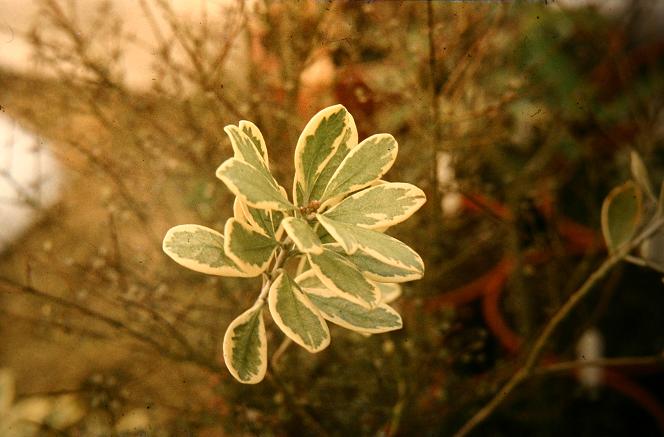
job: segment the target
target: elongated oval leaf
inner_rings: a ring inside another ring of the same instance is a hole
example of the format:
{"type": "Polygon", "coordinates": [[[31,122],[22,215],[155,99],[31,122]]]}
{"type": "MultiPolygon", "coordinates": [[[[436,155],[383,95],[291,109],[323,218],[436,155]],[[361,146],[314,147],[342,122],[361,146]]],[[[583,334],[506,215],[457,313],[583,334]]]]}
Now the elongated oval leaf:
{"type": "Polygon", "coordinates": [[[249,277],[253,275],[244,271],[230,258],[225,254],[224,245],[224,235],[214,230],[200,225],[186,224],[173,227],[167,231],[163,241],[163,251],[178,264],[197,272],[221,276],[238,277],[249,277]]]}
{"type": "Polygon", "coordinates": [[[307,256],[312,269],[323,284],[329,289],[350,300],[356,301],[359,304],[366,307],[370,307],[378,303],[380,297],[380,292],[375,284],[367,279],[353,264],[341,255],[329,249],[324,249],[321,254],[316,254],[308,253],[307,256]]]}
{"type": "Polygon", "coordinates": [[[633,181],[629,181],[612,190],[603,202],[601,214],[602,230],[609,251],[614,252],[621,246],[629,241],[635,233],[641,219],[642,197],[641,190],[633,181]]]}
{"type": "Polygon", "coordinates": [[[400,284],[396,283],[384,283],[378,282],[377,284],[379,289],[381,293],[381,303],[389,304],[397,299],[401,296],[402,292],[402,288],[400,284]]]}
{"type": "Polygon", "coordinates": [[[216,172],[216,176],[224,182],[231,192],[251,206],[262,209],[287,211],[293,209],[293,206],[283,194],[281,190],[273,185],[261,172],[245,162],[235,158],[231,158],[222,163],[216,172]]]}
{"type": "Polygon", "coordinates": [[[300,252],[305,253],[321,254],[323,250],[322,244],[314,231],[306,221],[298,218],[288,217],[282,221],[285,230],[288,235],[293,241],[300,252]]]}
{"type": "Polygon", "coordinates": [[[423,191],[413,185],[405,183],[383,183],[353,194],[326,211],[323,215],[334,220],[370,229],[382,229],[399,223],[407,219],[425,203],[426,197],[423,191]]]}
{"type": "Polygon", "coordinates": [[[243,206],[248,223],[257,231],[274,239],[276,238],[276,228],[278,224],[275,226],[273,219],[273,214],[283,214],[279,211],[271,211],[252,207],[245,204],[243,206]]]}
{"type": "Polygon", "coordinates": [[[333,220],[323,215],[317,214],[316,217],[319,222],[332,237],[336,241],[343,247],[347,254],[352,254],[356,252],[358,248],[358,242],[355,234],[352,230],[351,225],[333,220]]]}
{"type": "Polygon", "coordinates": [[[321,215],[317,215],[318,220],[350,256],[358,251],[348,249],[361,249],[367,255],[381,262],[395,267],[412,271],[421,275],[424,273],[424,264],[420,256],[413,250],[405,244],[394,238],[379,232],[332,220],[321,215]]]}
{"type": "Polygon", "coordinates": [[[268,300],[270,311],[275,322],[284,333],[296,343],[313,353],[319,352],[327,347],[330,342],[329,328],[316,308],[293,280],[285,273],[281,273],[273,283],[269,291],[268,300]]]}
{"type": "Polygon", "coordinates": [[[335,105],[324,109],[314,115],[305,127],[299,138],[295,151],[295,175],[293,189],[293,197],[296,204],[302,206],[307,205],[311,199],[311,193],[321,191],[320,187],[325,181],[317,182],[330,162],[334,167],[333,157],[337,156],[338,149],[342,146],[342,154],[357,144],[357,135],[354,122],[345,108],[341,105],[335,105]]]}
{"type": "Polygon", "coordinates": [[[348,112],[345,121],[346,127],[338,148],[322,170],[316,180],[309,195],[309,200],[317,200],[322,198],[324,191],[333,175],[341,163],[351,150],[358,146],[358,133],[353,118],[348,112]]]}
{"type": "Polygon", "coordinates": [[[402,320],[399,314],[385,303],[381,303],[374,307],[369,309],[350,300],[341,297],[323,286],[316,276],[311,271],[297,277],[297,282],[313,304],[318,308],[322,316],[327,320],[344,328],[364,333],[382,333],[402,328],[402,320]]]}
{"type": "Polygon", "coordinates": [[[264,378],[267,367],[267,342],[265,326],[262,313],[262,303],[249,309],[233,320],[227,329],[223,341],[223,355],[225,363],[232,376],[242,383],[253,384],[260,382],[264,378]]]}
{"type": "MultiPolygon", "coordinates": [[[[296,281],[304,291],[312,290],[318,290],[322,291],[329,290],[316,275],[314,271],[309,269],[299,273],[296,277],[296,281]]],[[[380,303],[389,303],[401,296],[402,290],[401,284],[393,283],[387,283],[375,282],[381,294],[380,303]]]]}
{"type": "Polygon", "coordinates": [[[250,165],[263,174],[273,185],[277,185],[269,171],[267,162],[263,156],[259,146],[258,146],[237,126],[233,125],[225,126],[224,130],[230,138],[235,158],[241,160],[250,165]]]}
{"type": "Polygon", "coordinates": [[[376,134],[366,139],[348,153],[331,178],[320,200],[323,206],[333,203],[347,194],[366,187],[383,176],[392,167],[398,152],[397,141],[390,134],[376,134]]]}
{"type": "Polygon", "coordinates": [[[240,222],[233,218],[227,220],[225,227],[225,233],[226,237],[224,243],[225,253],[244,271],[251,274],[253,276],[257,276],[265,270],[278,245],[275,240],[256,231],[249,226],[240,222]]]}
{"type": "Polygon", "coordinates": [[[381,283],[400,283],[407,282],[419,279],[423,276],[423,271],[417,268],[403,266],[399,263],[387,263],[373,257],[364,252],[361,248],[351,255],[348,255],[338,243],[324,244],[324,246],[333,250],[345,257],[351,262],[369,279],[381,283]]]}
{"type": "Polygon", "coordinates": [[[258,151],[268,170],[269,170],[269,163],[268,152],[265,141],[261,132],[257,126],[250,121],[243,120],[239,122],[239,128],[251,141],[254,146],[258,151]]]}

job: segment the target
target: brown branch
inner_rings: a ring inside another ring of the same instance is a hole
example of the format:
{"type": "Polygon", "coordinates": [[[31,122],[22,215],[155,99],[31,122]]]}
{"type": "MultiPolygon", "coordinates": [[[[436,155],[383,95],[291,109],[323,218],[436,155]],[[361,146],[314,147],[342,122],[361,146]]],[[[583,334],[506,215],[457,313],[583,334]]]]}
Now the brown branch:
{"type": "Polygon", "coordinates": [[[532,376],[542,376],[550,374],[566,372],[572,370],[576,370],[587,367],[614,367],[637,366],[664,366],[664,355],[657,355],[653,356],[631,357],[625,357],[605,358],[593,360],[578,360],[556,363],[543,366],[533,370],[532,376]]]}
{"type": "Polygon", "coordinates": [[[4,286],[5,291],[10,293],[15,292],[23,293],[37,297],[54,303],[61,306],[75,310],[83,315],[99,321],[111,327],[127,334],[132,338],[151,347],[164,356],[177,361],[186,361],[194,363],[213,372],[218,372],[222,369],[215,362],[207,359],[194,352],[182,354],[174,351],[170,348],[162,343],[120,320],[115,319],[102,313],[63,298],[49,294],[30,286],[25,286],[17,283],[9,279],[0,277],[0,285],[4,286]]]}

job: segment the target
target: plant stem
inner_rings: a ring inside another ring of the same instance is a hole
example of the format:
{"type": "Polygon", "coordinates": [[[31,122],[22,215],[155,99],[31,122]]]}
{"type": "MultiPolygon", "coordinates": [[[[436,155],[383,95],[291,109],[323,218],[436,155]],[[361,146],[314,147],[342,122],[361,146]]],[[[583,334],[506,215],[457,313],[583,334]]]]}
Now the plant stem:
{"type": "Polygon", "coordinates": [[[427,18],[428,32],[429,54],[429,68],[431,92],[431,112],[433,131],[433,141],[431,145],[430,152],[431,168],[430,179],[432,199],[432,213],[431,217],[433,226],[437,226],[439,222],[441,205],[441,199],[437,167],[437,159],[438,149],[441,142],[442,134],[440,124],[440,112],[438,100],[439,96],[439,90],[436,85],[436,51],[434,33],[434,21],[432,0],[427,0],[427,18]]]}
{"type": "Polygon", "coordinates": [[[607,367],[630,366],[664,366],[664,355],[656,355],[652,356],[632,357],[623,357],[605,358],[593,360],[578,360],[556,363],[537,368],[532,371],[532,376],[542,376],[554,373],[559,373],[586,367],[607,367]]]}
{"type": "Polygon", "coordinates": [[[286,336],[280,345],[272,355],[271,364],[272,368],[276,368],[279,361],[285,352],[292,343],[292,340],[286,336]]]}
{"type": "Polygon", "coordinates": [[[531,347],[526,356],[524,363],[495,395],[492,399],[478,411],[455,433],[453,437],[462,437],[467,435],[476,427],[490,416],[511,393],[517,387],[530,376],[544,348],[554,331],[571,311],[615,265],[622,261],[631,251],[661,228],[664,224],[664,219],[660,218],[651,222],[642,233],[628,243],[624,245],[606,259],[566,301],[557,311],[548,322],[531,347]]]}
{"type": "Polygon", "coordinates": [[[289,242],[287,236],[280,248],[274,264],[269,274],[263,274],[263,285],[260,293],[255,305],[260,302],[261,306],[264,303],[268,293],[276,274],[282,267],[285,262],[288,258],[290,250],[283,246],[289,242]]]}

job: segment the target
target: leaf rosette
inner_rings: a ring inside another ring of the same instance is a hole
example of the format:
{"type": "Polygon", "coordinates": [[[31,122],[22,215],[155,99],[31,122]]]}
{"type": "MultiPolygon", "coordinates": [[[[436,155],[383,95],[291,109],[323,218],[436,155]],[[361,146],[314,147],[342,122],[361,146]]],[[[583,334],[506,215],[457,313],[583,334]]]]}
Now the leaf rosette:
{"type": "Polygon", "coordinates": [[[312,353],[320,352],[330,344],[330,333],[327,322],[365,334],[375,334],[401,329],[402,317],[390,305],[401,293],[400,283],[420,279],[424,273],[424,264],[419,255],[404,243],[386,234],[387,229],[407,219],[426,202],[423,190],[407,183],[382,180],[394,163],[399,149],[396,140],[390,134],[375,134],[359,142],[354,119],[341,104],[320,110],[306,125],[296,145],[294,158],[295,170],[291,200],[270,172],[267,147],[259,128],[247,121],[225,127],[235,154],[217,168],[216,175],[236,197],[233,207],[233,216],[227,220],[223,233],[198,225],[178,225],[167,231],[163,244],[164,252],[180,265],[201,273],[237,277],[263,277],[263,286],[254,304],[230,323],[222,343],[224,361],[233,377],[243,383],[256,383],[262,381],[267,369],[267,338],[263,312],[268,309],[276,325],[292,341],[312,353]]]}

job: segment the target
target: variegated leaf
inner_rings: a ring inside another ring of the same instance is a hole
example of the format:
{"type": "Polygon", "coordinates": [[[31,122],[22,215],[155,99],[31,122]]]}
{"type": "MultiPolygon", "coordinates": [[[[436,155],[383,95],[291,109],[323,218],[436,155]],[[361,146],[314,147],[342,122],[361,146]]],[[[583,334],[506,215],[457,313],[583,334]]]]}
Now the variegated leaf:
{"type": "Polygon", "coordinates": [[[356,252],[358,248],[358,242],[355,234],[349,224],[338,222],[318,213],[316,217],[320,223],[333,239],[339,243],[343,247],[347,254],[352,254],[356,252]]]}
{"type": "Polygon", "coordinates": [[[325,290],[329,290],[321,281],[313,270],[309,269],[304,271],[297,275],[295,279],[299,286],[304,290],[316,289],[325,290]]]}
{"type": "Polygon", "coordinates": [[[249,224],[253,226],[258,231],[274,239],[275,239],[276,231],[272,218],[272,213],[282,214],[280,211],[271,211],[260,209],[245,205],[246,214],[249,224]]]}
{"type": "Polygon", "coordinates": [[[224,235],[214,230],[200,225],[186,224],[173,227],[167,231],[163,241],[163,250],[169,257],[182,266],[201,273],[223,276],[238,277],[249,277],[253,275],[244,271],[230,258],[224,252],[224,235]]]}
{"type": "Polygon", "coordinates": [[[380,292],[375,284],[367,279],[351,262],[341,255],[330,249],[324,249],[321,254],[308,253],[307,256],[312,269],[323,284],[329,289],[365,307],[370,307],[376,304],[380,299],[380,292]]]}
{"type": "Polygon", "coordinates": [[[287,211],[293,209],[293,206],[283,194],[279,187],[275,187],[269,179],[260,171],[243,161],[235,158],[231,158],[222,163],[216,172],[216,176],[224,182],[232,193],[251,206],[261,209],[287,211]]]}
{"type": "Polygon", "coordinates": [[[276,186],[277,185],[269,171],[267,162],[262,154],[261,145],[257,146],[248,135],[247,135],[237,126],[233,125],[225,126],[224,130],[230,138],[235,158],[243,161],[258,170],[265,175],[268,180],[276,186]]]}
{"type": "Polygon", "coordinates": [[[239,197],[235,197],[233,205],[233,217],[237,220],[245,224],[249,224],[246,209],[246,205],[239,197]]]}
{"type": "Polygon", "coordinates": [[[267,168],[269,169],[269,163],[268,152],[265,141],[261,132],[257,126],[250,121],[243,120],[239,122],[239,129],[250,139],[254,146],[258,151],[267,168]]]}
{"type": "Polygon", "coordinates": [[[375,307],[368,309],[352,301],[338,295],[323,286],[317,277],[310,271],[297,277],[296,281],[325,319],[344,328],[364,333],[382,333],[402,328],[402,320],[399,314],[385,303],[380,303],[375,307]]]}
{"type": "Polygon", "coordinates": [[[364,252],[361,248],[351,255],[346,254],[343,248],[337,243],[325,244],[324,246],[336,251],[341,254],[354,264],[369,279],[382,283],[399,283],[411,281],[419,279],[424,275],[421,269],[415,269],[411,267],[404,267],[397,263],[387,263],[373,257],[364,252]]]}
{"type": "Polygon", "coordinates": [[[348,153],[331,178],[320,200],[322,204],[321,207],[335,203],[347,194],[361,189],[368,186],[375,181],[381,178],[392,166],[398,153],[397,141],[390,134],[376,134],[366,139],[348,153]]]}
{"type": "Polygon", "coordinates": [[[413,185],[405,183],[382,183],[354,194],[348,197],[325,212],[323,215],[334,220],[370,229],[382,229],[399,223],[407,219],[425,203],[426,197],[423,191],[413,185]]]}
{"type": "Polygon", "coordinates": [[[270,311],[275,322],[284,333],[296,343],[313,353],[318,352],[326,348],[330,342],[330,334],[326,323],[316,308],[293,280],[285,273],[281,273],[270,287],[268,298],[270,311]]]}
{"type": "Polygon", "coordinates": [[[291,217],[287,217],[282,223],[285,230],[288,235],[293,241],[300,252],[305,253],[321,254],[323,250],[322,244],[314,231],[306,221],[302,219],[291,217]]]}
{"type": "Polygon", "coordinates": [[[338,148],[320,173],[312,189],[308,200],[317,200],[322,198],[324,191],[333,175],[341,163],[351,150],[358,146],[358,134],[354,120],[350,113],[347,113],[345,122],[346,126],[338,148]]]}
{"type": "Polygon", "coordinates": [[[240,268],[253,276],[257,276],[265,270],[273,254],[278,246],[278,242],[273,239],[258,232],[248,225],[242,223],[233,218],[227,220],[225,227],[225,233],[226,237],[224,243],[225,252],[240,268]]]}
{"type": "Polygon", "coordinates": [[[320,193],[325,187],[334,166],[339,164],[344,155],[357,144],[357,133],[353,119],[342,105],[335,105],[324,109],[314,115],[305,127],[299,138],[295,151],[295,175],[293,189],[293,198],[295,203],[300,206],[304,206],[316,198],[311,197],[312,193],[320,193]]]}
{"type": "Polygon", "coordinates": [[[253,384],[260,382],[264,378],[267,367],[267,342],[265,326],[262,313],[263,304],[261,303],[246,311],[232,321],[226,331],[223,341],[223,355],[225,363],[232,376],[242,383],[253,384]]]}
{"type": "Polygon", "coordinates": [[[377,282],[378,287],[381,293],[381,303],[389,304],[397,299],[401,296],[402,292],[402,288],[400,284],[396,283],[385,283],[377,282]]]}
{"type": "Polygon", "coordinates": [[[424,265],[419,255],[405,244],[394,238],[382,233],[345,223],[338,222],[318,214],[317,217],[319,221],[325,228],[345,250],[347,254],[351,255],[355,253],[358,249],[362,249],[365,254],[377,259],[383,263],[410,270],[421,275],[424,271],[424,265]]]}

